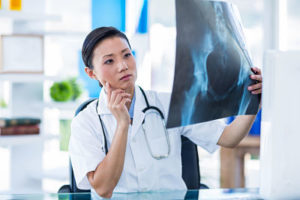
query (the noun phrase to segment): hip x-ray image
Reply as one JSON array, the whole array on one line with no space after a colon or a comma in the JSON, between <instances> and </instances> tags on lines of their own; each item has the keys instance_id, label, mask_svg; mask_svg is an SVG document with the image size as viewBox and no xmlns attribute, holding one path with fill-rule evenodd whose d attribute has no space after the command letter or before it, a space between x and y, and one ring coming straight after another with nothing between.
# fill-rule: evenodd
<instances>
[{"instance_id":1,"label":"hip x-ray image","mask_svg":"<svg viewBox=\"0 0 300 200\"><path fill-rule=\"evenodd\" d=\"M183 126L236 115L257 114L259 103L259 96L251 94L246 88L254 83L250 78L252 63L247 50L241 24L236 9L231 3L219 1L189 0L176 0L176 26L177 32L175 70L174 80L167 124L168 128Z\"/></svg>"}]
</instances>

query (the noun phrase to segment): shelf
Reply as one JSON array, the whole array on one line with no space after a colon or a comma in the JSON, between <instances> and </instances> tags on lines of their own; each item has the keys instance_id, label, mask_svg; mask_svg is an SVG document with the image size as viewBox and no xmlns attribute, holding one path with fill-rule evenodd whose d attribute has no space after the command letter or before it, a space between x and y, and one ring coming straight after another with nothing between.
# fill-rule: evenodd
<instances>
[{"instance_id":1,"label":"shelf","mask_svg":"<svg viewBox=\"0 0 300 200\"><path fill-rule=\"evenodd\" d=\"M61 79L60 77L52 76L46 76L42 74L38 74L24 73L3 73L1 74L0 75L0 81L20 82L22 83L25 82L41 82L45 80L57 81L61 81Z\"/></svg>"},{"instance_id":2,"label":"shelf","mask_svg":"<svg viewBox=\"0 0 300 200\"><path fill-rule=\"evenodd\" d=\"M17 135L13 136L0 136L0 146L6 147L20 145L31 143L42 142L43 140L42 136L40 135Z\"/></svg>"},{"instance_id":3,"label":"shelf","mask_svg":"<svg viewBox=\"0 0 300 200\"><path fill-rule=\"evenodd\" d=\"M88 33L89 32L77 31L72 31L56 30L51 30L47 31L33 31L29 33L38 35L55 36L75 36L84 38ZM14 33L17 34L22 34L22 32L16 32L18 33ZM26 34L26 32L23 33Z\"/></svg>"},{"instance_id":4,"label":"shelf","mask_svg":"<svg viewBox=\"0 0 300 200\"><path fill-rule=\"evenodd\" d=\"M34 13L28 13L21 11L13 11L1 10L0 13L0 17L2 18L6 18L14 20L25 21L47 21L45 20L57 21L61 20L61 17L56 15L47 15L40 13L32 14Z\"/></svg>"},{"instance_id":5,"label":"shelf","mask_svg":"<svg viewBox=\"0 0 300 200\"><path fill-rule=\"evenodd\" d=\"M50 135L50 134L41 136L41 132L39 135L20 135L4 136L0 136L0 146L3 147L7 147L21 145L32 143L42 142L46 140L57 139L55 140L59 139L59 136L57 135Z\"/></svg>"},{"instance_id":6,"label":"shelf","mask_svg":"<svg viewBox=\"0 0 300 200\"><path fill-rule=\"evenodd\" d=\"M61 110L71 110L75 112L75 109L82 103L80 102L77 101L73 102L48 102L44 103L44 107L51 108L53 108Z\"/></svg>"}]
</instances>

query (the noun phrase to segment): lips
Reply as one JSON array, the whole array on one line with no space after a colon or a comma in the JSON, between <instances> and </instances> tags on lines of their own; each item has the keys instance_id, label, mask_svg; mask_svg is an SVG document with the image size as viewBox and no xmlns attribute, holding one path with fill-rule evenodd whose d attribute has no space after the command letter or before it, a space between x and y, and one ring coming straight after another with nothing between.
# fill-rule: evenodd
<instances>
[{"instance_id":1,"label":"lips","mask_svg":"<svg viewBox=\"0 0 300 200\"><path fill-rule=\"evenodd\" d=\"M132 76L129 74L124 76L119 80L127 80Z\"/></svg>"}]
</instances>

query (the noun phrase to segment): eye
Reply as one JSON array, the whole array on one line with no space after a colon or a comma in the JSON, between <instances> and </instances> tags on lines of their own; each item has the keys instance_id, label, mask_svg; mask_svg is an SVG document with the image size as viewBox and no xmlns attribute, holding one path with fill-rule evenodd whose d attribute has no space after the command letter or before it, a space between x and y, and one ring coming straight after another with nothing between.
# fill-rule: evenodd
<instances>
[{"instance_id":1,"label":"eye","mask_svg":"<svg viewBox=\"0 0 300 200\"><path fill-rule=\"evenodd\" d=\"M126 58L130 57L132 54L131 53L127 53L123 56Z\"/></svg>"},{"instance_id":2,"label":"eye","mask_svg":"<svg viewBox=\"0 0 300 200\"><path fill-rule=\"evenodd\" d=\"M105 61L104 64L112 64L113 63L113 59L109 59Z\"/></svg>"}]
</instances>

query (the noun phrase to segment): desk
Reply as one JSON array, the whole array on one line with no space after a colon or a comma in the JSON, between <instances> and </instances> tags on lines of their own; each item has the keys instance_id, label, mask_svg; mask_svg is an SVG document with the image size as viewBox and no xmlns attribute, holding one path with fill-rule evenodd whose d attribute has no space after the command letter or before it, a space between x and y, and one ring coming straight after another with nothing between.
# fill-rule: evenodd
<instances>
[{"instance_id":1,"label":"desk","mask_svg":"<svg viewBox=\"0 0 300 200\"><path fill-rule=\"evenodd\" d=\"M258 136L246 136L240 143L237 147L232 149L228 148L221 148L220 155L221 183L221 188L238 188L245 187L244 162L244 160L245 154L250 153L251 155L255 155L257 156L259 155L260 145L260 137Z\"/></svg>"},{"instance_id":2,"label":"desk","mask_svg":"<svg viewBox=\"0 0 300 200\"><path fill-rule=\"evenodd\" d=\"M160 192L133 193L114 193L112 199L116 199L121 200L121 199L132 200L169 200L180 199L184 200L186 199L190 200L207 199L215 199L213 200L220 199L262 199L259 194L259 189L247 189L210 189L196 190L182 191ZM99 198L95 198L89 193L75 193L71 194L33 194L11 195L0 195L0 199L12 200L15 199L30 200L38 200L42 199L49 200L94 200L101 199Z\"/></svg>"}]
</instances>

